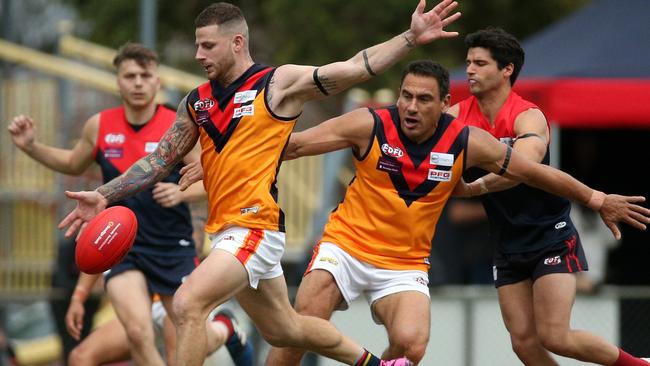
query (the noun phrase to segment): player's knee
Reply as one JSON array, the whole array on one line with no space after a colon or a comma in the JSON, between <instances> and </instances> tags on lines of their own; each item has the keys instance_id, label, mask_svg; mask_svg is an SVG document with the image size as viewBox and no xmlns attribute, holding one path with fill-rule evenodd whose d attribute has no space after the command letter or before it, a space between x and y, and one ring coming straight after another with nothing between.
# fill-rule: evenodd
<instances>
[{"instance_id":1,"label":"player's knee","mask_svg":"<svg viewBox=\"0 0 650 366\"><path fill-rule=\"evenodd\" d=\"M173 309L174 315L180 326L184 325L191 321L201 319L201 314L200 309L196 301L189 293L189 291L184 291L182 285L174 296L173 299Z\"/></svg>"},{"instance_id":2,"label":"player's knee","mask_svg":"<svg viewBox=\"0 0 650 366\"><path fill-rule=\"evenodd\" d=\"M68 366L83 366L94 365L95 363L92 358L92 354L84 347L82 343L73 349L68 356Z\"/></svg>"},{"instance_id":3,"label":"player's knee","mask_svg":"<svg viewBox=\"0 0 650 366\"><path fill-rule=\"evenodd\" d=\"M129 322L125 327L125 329L129 343L137 349L140 349L151 342L153 342L153 330L149 331L146 325L135 322Z\"/></svg>"},{"instance_id":4,"label":"player's knee","mask_svg":"<svg viewBox=\"0 0 650 366\"><path fill-rule=\"evenodd\" d=\"M404 356L408 357L413 362L418 363L424 356L429 339L428 332L419 330L420 329L414 328L406 329L404 328L390 336L390 346L392 353L395 357Z\"/></svg>"},{"instance_id":5,"label":"player's knee","mask_svg":"<svg viewBox=\"0 0 650 366\"><path fill-rule=\"evenodd\" d=\"M530 353L534 353L536 348L542 347L536 334L523 333L519 334L511 334L511 343L513 351L522 359L526 359L526 355Z\"/></svg>"},{"instance_id":6,"label":"player's knee","mask_svg":"<svg viewBox=\"0 0 650 366\"><path fill-rule=\"evenodd\" d=\"M540 341L543 347L549 351L556 354L561 355L570 355L571 350L570 345L571 343L567 341L565 332L555 331L548 331L540 333Z\"/></svg>"}]
</instances>

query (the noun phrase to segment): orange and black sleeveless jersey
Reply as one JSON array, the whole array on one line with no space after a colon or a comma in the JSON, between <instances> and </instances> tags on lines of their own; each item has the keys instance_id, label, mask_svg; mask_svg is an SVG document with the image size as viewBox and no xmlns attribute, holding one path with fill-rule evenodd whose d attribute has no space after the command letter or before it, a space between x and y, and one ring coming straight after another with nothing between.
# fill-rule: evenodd
<instances>
[{"instance_id":1,"label":"orange and black sleeveless jersey","mask_svg":"<svg viewBox=\"0 0 650 366\"><path fill-rule=\"evenodd\" d=\"M102 111L99 116L99 126L96 145L93 152L95 160L101 168L104 184L128 170L137 161L155 150L159 141L175 121L176 112L163 106L158 106L152 120L141 126L133 126L127 121L124 108L120 107ZM113 205L127 205L135 214L138 221L138 231L132 251L165 256L175 256L180 254L195 255L195 248L192 234L193 230L189 208L185 202L171 208L165 208L154 201L151 187ZM175 183L179 182L182 164L178 164L163 181Z\"/></svg>"},{"instance_id":2,"label":"orange and black sleeveless jersey","mask_svg":"<svg viewBox=\"0 0 650 366\"><path fill-rule=\"evenodd\" d=\"M397 107L391 106L378 109L370 109L375 121L375 125L369 148L363 157L355 159L356 176L349 185L344 200L331 215L325 229L322 241L335 243L356 258L380 268L400 270L406 269L427 271L432 240L439 217L456 184L461 177L465 166L465 154L468 141L468 127L443 113L433 136L421 144L413 143L401 132Z\"/></svg>"},{"instance_id":3,"label":"orange and black sleeveless jersey","mask_svg":"<svg viewBox=\"0 0 650 366\"><path fill-rule=\"evenodd\" d=\"M235 225L253 229L264 229L284 231L284 215L277 203L276 179L281 163L281 157L297 117L285 118L274 115L266 103L265 92L275 69L255 64L229 86L225 87L213 80L200 86L189 94L187 107L191 116L200 129L200 140L202 148L202 164L204 172L204 184L208 195L209 211L205 232L214 233L228 226Z\"/></svg>"},{"instance_id":4,"label":"orange and black sleeveless jersey","mask_svg":"<svg viewBox=\"0 0 650 366\"><path fill-rule=\"evenodd\" d=\"M571 206L568 200L524 184L520 184L504 191L482 195L481 199L487 214L490 228L490 241L501 253L520 253L537 250L568 238L576 232L569 215ZM512 146L517 137L514 131L514 122L519 115L529 109L538 107L534 104L525 100L512 91L499 111L492 125L482 113L475 97L471 97L460 102L458 119L464 123L484 129L502 142ZM470 182L488 172L478 169L470 169L465 176ZM550 158L549 147L541 163L548 165Z\"/></svg>"}]
</instances>

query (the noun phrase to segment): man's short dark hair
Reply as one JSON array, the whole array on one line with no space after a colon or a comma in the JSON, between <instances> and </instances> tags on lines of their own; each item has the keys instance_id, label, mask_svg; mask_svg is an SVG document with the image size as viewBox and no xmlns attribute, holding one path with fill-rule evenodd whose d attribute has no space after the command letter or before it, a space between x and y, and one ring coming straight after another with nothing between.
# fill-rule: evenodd
<instances>
[{"instance_id":1,"label":"man's short dark hair","mask_svg":"<svg viewBox=\"0 0 650 366\"><path fill-rule=\"evenodd\" d=\"M113 65L117 68L126 60L134 60L140 67L146 67L152 62L157 66L159 63L159 59L157 54L154 50L149 49L138 43L129 42L120 47L113 61Z\"/></svg>"},{"instance_id":2,"label":"man's short dark hair","mask_svg":"<svg viewBox=\"0 0 650 366\"><path fill-rule=\"evenodd\" d=\"M485 48L489 50L492 58L496 61L500 70L512 63L514 67L514 71L510 77L510 82L513 86L523 66L525 58L525 53L518 40L512 35L500 28L490 27L467 35L465 39L465 45L467 49L477 47Z\"/></svg>"},{"instance_id":3,"label":"man's short dark hair","mask_svg":"<svg viewBox=\"0 0 650 366\"><path fill-rule=\"evenodd\" d=\"M234 21L239 22L245 22L245 18L243 13L240 8L232 4L223 2L214 3L205 8L195 19L195 27L198 28L213 25L220 25Z\"/></svg>"},{"instance_id":4,"label":"man's short dark hair","mask_svg":"<svg viewBox=\"0 0 650 366\"><path fill-rule=\"evenodd\" d=\"M440 100L443 100L449 93L449 74L448 70L438 63L430 60L420 60L409 63L403 71L400 83L400 90L407 75L412 74L418 76L432 77L436 79L438 83L440 96Z\"/></svg>"}]
</instances>

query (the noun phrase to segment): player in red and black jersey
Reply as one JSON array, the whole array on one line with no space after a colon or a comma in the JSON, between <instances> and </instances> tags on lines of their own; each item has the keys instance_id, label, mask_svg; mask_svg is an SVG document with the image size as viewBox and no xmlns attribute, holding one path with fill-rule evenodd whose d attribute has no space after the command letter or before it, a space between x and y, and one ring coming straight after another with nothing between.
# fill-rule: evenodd
<instances>
[{"instance_id":1,"label":"player in red and black jersey","mask_svg":"<svg viewBox=\"0 0 650 366\"><path fill-rule=\"evenodd\" d=\"M564 198L498 175L479 171L469 174L468 178L479 191L489 220L491 241L496 248L493 271L502 313L515 353L527 365L558 365L549 352L591 363L620 366L647 365L646 361L631 356L600 337L584 331L570 329L570 318L576 292L576 272L586 271L588 267L578 234L569 216L570 202ZM467 124L487 131L517 152L533 161L548 165L550 158L550 136L549 125L542 111L535 105L521 98L511 89L524 63L524 51L515 37L500 29L491 28L468 35L465 40L467 48L467 75L471 97L450 108L449 112ZM618 240L621 235L614 224L610 227Z\"/></svg>"}]
</instances>

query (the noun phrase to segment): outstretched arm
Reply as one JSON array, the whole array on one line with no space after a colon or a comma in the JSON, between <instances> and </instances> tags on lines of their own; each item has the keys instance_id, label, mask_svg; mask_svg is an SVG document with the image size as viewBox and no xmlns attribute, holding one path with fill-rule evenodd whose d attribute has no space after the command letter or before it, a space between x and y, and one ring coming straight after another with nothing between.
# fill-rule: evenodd
<instances>
[{"instance_id":1,"label":"outstretched arm","mask_svg":"<svg viewBox=\"0 0 650 366\"><path fill-rule=\"evenodd\" d=\"M36 161L53 170L65 174L74 175L78 175L84 172L93 161L93 153L99 122L99 115L92 116L84 125L81 137L72 149L64 149L46 145L36 140L36 129L34 121L31 117L23 115L17 115L8 126L8 130L15 145Z\"/></svg>"},{"instance_id":2,"label":"outstretched arm","mask_svg":"<svg viewBox=\"0 0 650 366\"><path fill-rule=\"evenodd\" d=\"M534 162L522 156L497 140L488 133L478 128L470 127L470 132L467 161L468 167L477 166L493 173L501 174L508 178L542 189L550 193L573 200L599 212L602 219L612 232L616 239L620 239L621 234L617 224L622 222L641 230L646 230L646 224L650 224L650 210L637 204L645 201L645 197L639 196L624 196L613 194L605 194L589 187L566 173L552 167Z\"/></svg>"},{"instance_id":3,"label":"outstretched arm","mask_svg":"<svg viewBox=\"0 0 650 366\"><path fill-rule=\"evenodd\" d=\"M107 183L99 187L94 192L65 192L68 197L78 200L77 207L59 224L60 228L70 226L65 235L70 236L76 232L80 227L111 203L119 201L149 187L169 174L171 170L195 145L198 139L199 131L195 123L190 119L186 107L186 97L179 105L175 121L171 128L167 131L160 141L155 151L134 163L126 172Z\"/></svg>"},{"instance_id":4,"label":"outstretched arm","mask_svg":"<svg viewBox=\"0 0 650 366\"><path fill-rule=\"evenodd\" d=\"M283 160L290 160L304 156L317 155L350 147L358 154L366 151L370 140L374 124L373 117L367 108L360 108L340 116L330 119L304 131L291 134Z\"/></svg>"},{"instance_id":5,"label":"outstretched arm","mask_svg":"<svg viewBox=\"0 0 650 366\"><path fill-rule=\"evenodd\" d=\"M445 32L444 28L459 18L461 13L452 13L458 4L451 0L443 0L429 12L424 11L426 5L425 0L421 0L412 16L410 29L403 33L389 40L361 51L347 61L337 62L318 67L310 66L285 65L278 68L270 85L267 99L272 110L277 114L283 116L294 116L300 112L304 103L311 100L321 99L340 92L355 84L365 81L382 72L404 57L416 46L432 42L437 39L456 37L458 32Z\"/></svg>"}]
</instances>

